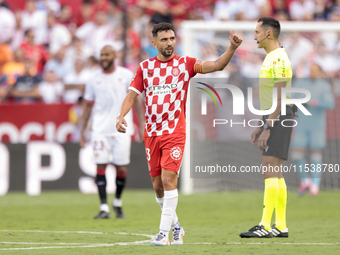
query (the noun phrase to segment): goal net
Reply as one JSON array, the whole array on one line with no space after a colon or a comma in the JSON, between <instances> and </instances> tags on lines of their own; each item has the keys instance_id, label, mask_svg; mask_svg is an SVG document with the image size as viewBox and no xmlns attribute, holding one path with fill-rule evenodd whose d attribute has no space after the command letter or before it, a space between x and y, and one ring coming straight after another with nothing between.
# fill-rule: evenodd
<instances>
[{"instance_id":1,"label":"goal net","mask_svg":"<svg viewBox=\"0 0 340 255\"><path fill-rule=\"evenodd\" d=\"M183 47L183 55L195 57L201 60L215 60L230 46L229 37L229 30L241 34L244 40L225 70L216 73L203 75L199 74L191 80L187 106L187 142L181 172L180 184L182 192L186 194L203 191L257 189L263 189L263 178L260 169L262 161L261 152L258 147L250 144L250 135L259 118L248 111L247 98L251 98L255 109L259 109L258 90L258 79L260 68L267 53L262 49L258 49L254 36L256 22L210 22L184 21L179 32ZM326 142L322 149L321 180L320 189L340 189L340 183L339 161L340 155L340 86L339 79L340 27L337 23L325 22L281 22L281 34L279 40L280 44L284 47L290 59L293 71L292 86L309 82L313 71L312 64L317 64L321 69L320 75L329 86L334 103L329 105L325 113L325 120L315 118L314 123L325 122L325 132ZM289 189L297 189L300 183L300 179L298 174L299 168L290 149L289 160L284 163L284 175ZM244 96L244 115L237 115L232 111L239 110L234 103L235 96L230 90L223 88L223 84L230 84L238 88ZM303 152L306 166L310 171L314 169L310 146ZM318 139L311 134L309 140ZM251 95L248 88L252 88Z\"/></svg>"}]
</instances>

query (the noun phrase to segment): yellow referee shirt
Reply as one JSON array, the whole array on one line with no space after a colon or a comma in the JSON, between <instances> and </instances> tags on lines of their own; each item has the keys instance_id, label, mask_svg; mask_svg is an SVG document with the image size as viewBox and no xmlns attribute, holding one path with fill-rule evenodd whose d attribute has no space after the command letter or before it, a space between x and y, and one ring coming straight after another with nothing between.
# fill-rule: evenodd
<instances>
[{"instance_id":1,"label":"yellow referee shirt","mask_svg":"<svg viewBox=\"0 0 340 255\"><path fill-rule=\"evenodd\" d=\"M273 99L272 100L273 94L273 88L276 83L286 82L286 87L291 87L292 70L290 61L286 53L284 48L281 47L274 50L267 54L260 71L259 82L259 94L260 104L261 110L266 110L271 108ZM290 95L287 94L287 98L290 98Z\"/></svg>"}]
</instances>

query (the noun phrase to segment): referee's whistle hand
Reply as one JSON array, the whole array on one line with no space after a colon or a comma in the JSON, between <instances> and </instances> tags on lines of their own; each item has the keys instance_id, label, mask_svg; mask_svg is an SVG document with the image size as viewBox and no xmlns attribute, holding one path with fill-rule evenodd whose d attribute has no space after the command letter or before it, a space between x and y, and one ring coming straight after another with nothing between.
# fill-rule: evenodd
<instances>
[{"instance_id":1,"label":"referee's whistle hand","mask_svg":"<svg viewBox=\"0 0 340 255\"><path fill-rule=\"evenodd\" d=\"M267 147L267 142L270 136L270 130L264 130L260 136L258 140L258 146L260 150L265 150Z\"/></svg>"},{"instance_id":2,"label":"referee's whistle hand","mask_svg":"<svg viewBox=\"0 0 340 255\"><path fill-rule=\"evenodd\" d=\"M252 144L255 145L259 144L258 143L258 139L262 132L262 129L261 128L257 128L252 132L251 136L251 140L250 138Z\"/></svg>"},{"instance_id":3,"label":"referee's whistle hand","mask_svg":"<svg viewBox=\"0 0 340 255\"><path fill-rule=\"evenodd\" d=\"M127 122L126 121L124 118L118 118L117 120L116 127L117 131L121 133L126 133Z\"/></svg>"}]
</instances>

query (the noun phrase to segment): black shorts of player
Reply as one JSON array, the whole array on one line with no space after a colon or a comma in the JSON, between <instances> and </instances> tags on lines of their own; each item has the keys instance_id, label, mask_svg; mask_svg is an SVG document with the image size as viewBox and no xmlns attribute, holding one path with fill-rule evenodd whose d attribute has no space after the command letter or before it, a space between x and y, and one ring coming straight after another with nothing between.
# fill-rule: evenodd
<instances>
[{"instance_id":1,"label":"black shorts of player","mask_svg":"<svg viewBox=\"0 0 340 255\"><path fill-rule=\"evenodd\" d=\"M290 144L292 129L293 124L294 126L293 115L293 111L291 106L287 105L286 108L286 115L280 115L279 117L280 121L275 121L274 126L270 133L270 136L267 142L267 149L263 151L263 156L274 156L281 159L288 160L288 153ZM269 115L266 115L262 117L264 121L268 119ZM281 124L284 120L283 125Z\"/></svg>"}]
</instances>

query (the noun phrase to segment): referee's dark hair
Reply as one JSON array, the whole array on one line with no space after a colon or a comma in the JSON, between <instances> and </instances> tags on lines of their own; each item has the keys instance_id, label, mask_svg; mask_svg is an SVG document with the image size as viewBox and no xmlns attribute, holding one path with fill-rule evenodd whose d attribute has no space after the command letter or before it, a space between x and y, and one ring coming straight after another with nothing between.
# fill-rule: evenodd
<instances>
[{"instance_id":1,"label":"referee's dark hair","mask_svg":"<svg viewBox=\"0 0 340 255\"><path fill-rule=\"evenodd\" d=\"M175 33L174 26L170 23L161 22L161 23L154 25L152 32L154 38L157 37L158 33L158 32L171 30Z\"/></svg>"},{"instance_id":2,"label":"referee's dark hair","mask_svg":"<svg viewBox=\"0 0 340 255\"><path fill-rule=\"evenodd\" d=\"M258 20L258 24L259 22L263 22L262 23L261 27L265 29L266 30L271 29L273 33L274 38L277 40L280 34L281 29L279 21L274 18L270 17L262 17Z\"/></svg>"}]
</instances>

